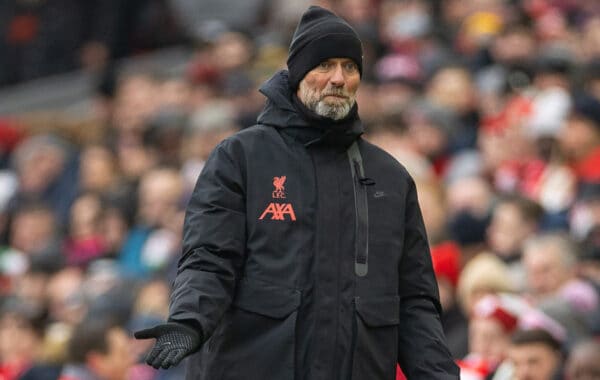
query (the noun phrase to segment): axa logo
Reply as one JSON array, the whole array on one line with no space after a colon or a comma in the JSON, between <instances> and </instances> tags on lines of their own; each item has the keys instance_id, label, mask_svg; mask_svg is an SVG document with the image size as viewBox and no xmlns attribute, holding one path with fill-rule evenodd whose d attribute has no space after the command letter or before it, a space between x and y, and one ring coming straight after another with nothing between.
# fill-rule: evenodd
<instances>
[{"instance_id":1,"label":"axa logo","mask_svg":"<svg viewBox=\"0 0 600 380\"><path fill-rule=\"evenodd\" d=\"M263 220L267 215L271 214L270 220L286 220L286 215L289 216L292 221L296 221L296 217L293 208L292 204L288 203L279 203L271 202L264 211L259 218L259 220Z\"/></svg>"},{"instance_id":2,"label":"axa logo","mask_svg":"<svg viewBox=\"0 0 600 380\"><path fill-rule=\"evenodd\" d=\"M270 202L259 218L259 220L263 220L266 217L270 216L270 220L277 220L281 221L286 220L287 216L292 221L296 221L296 216L293 207L291 203ZM273 177L273 185L275 188L272 192L272 199L286 199L285 186L286 176Z\"/></svg>"}]
</instances>

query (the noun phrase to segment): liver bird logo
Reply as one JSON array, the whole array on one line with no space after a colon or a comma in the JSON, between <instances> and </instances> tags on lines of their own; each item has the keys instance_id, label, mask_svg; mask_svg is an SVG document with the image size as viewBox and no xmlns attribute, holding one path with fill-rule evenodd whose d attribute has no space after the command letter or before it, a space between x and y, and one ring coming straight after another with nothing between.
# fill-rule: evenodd
<instances>
[{"instance_id":1,"label":"liver bird logo","mask_svg":"<svg viewBox=\"0 0 600 380\"><path fill-rule=\"evenodd\" d=\"M274 187L275 185L275 190L278 191L284 191L285 187L284 188L284 184L286 180L286 176L281 176L279 177L274 177L273 182Z\"/></svg>"},{"instance_id":2,"label":"liver bird logo","mask_svg":"<svg viewBox=\"0 0 600 380\"><path fill-rule=\"evenodd\" d=\"M272 194L273 199L274 198L285 198L285 189L284 184L286 180L286 176L282 176L278 177L274 177L273 180L273 184L275 188L275 189Z\"/></svg>"}]
</instances>

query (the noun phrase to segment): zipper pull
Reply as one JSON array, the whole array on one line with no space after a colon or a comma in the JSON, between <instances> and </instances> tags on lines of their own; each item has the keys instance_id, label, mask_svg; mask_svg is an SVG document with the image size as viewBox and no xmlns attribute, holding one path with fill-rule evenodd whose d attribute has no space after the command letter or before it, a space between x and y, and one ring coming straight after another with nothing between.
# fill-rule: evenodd
<instances>
[{"instance_id":1,"label":"zipper pull","mask_svg":"<svg viewBox=\"0 0 600 380\"><path fill-rule=\"evenodd\" d=\"M354 168L354 170L357 176L357 179L360 184L364 186L370 186L375 185L375 181L373 179L366 177L364 177L360 169L360 165L358 161L357 160L353 160Z\"/></svg>"}]
</instances>

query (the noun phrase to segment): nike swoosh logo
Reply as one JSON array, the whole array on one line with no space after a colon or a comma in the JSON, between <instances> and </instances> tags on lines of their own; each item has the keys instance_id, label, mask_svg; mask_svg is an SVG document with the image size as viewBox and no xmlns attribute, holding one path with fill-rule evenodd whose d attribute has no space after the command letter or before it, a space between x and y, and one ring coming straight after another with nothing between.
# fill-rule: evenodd
<instances>
[{"instance_id":1,"label":"nike swoosh logo","mask_svg":"<svg viewBox=\"0 0 600 380\"><path fill-rule=\"evenodd\" d=\"M385 196L385 193L382 191L376 191L374 194L374 198L380 198Z\"/></svg>"}]
</instances>

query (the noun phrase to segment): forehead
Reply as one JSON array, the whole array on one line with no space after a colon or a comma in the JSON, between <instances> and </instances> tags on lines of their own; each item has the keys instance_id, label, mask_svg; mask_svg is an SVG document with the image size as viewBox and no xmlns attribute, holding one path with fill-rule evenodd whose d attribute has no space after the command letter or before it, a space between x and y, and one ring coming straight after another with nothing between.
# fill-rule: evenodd
<instances>
[{"instance_id":1,"label":"forehead","mask_svg":"<svg viewBox=\"0 0 600 380\"><path fill-rule=\"evenodd\" d=\"M511 346L509 350L509 355L513 361L517 361L524 362L534 358L538 360L543 361L549 360L552 356L553 350L549 347L542 343L531 343Z\"/></svg>"},{"instance_id":2,"label":"forehead","mask_svg":"<svg viewBox=\"0 0 600 380\"><path fill-rule=\"evenodd\" d=\"M585 365L591 364L595 368L600 368L600 345L593 343L585 344L581 346L574 349L573 350L570 357L570 361L572 364Z\"/></svg>"},{"instance_id":3,"label":"forehead","mask_svg":"<svg viewBox=\"0 0 600 380\"><path fill-rule=\"evenodd\" d=\"M526 246L523 253L524 263L554 263L559 261L562 255L559 249L555 245L543 242L538 244L534 244L530 246Z\"/></svg>"}]
</instances>

